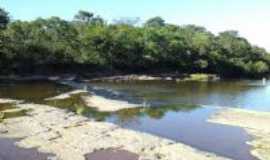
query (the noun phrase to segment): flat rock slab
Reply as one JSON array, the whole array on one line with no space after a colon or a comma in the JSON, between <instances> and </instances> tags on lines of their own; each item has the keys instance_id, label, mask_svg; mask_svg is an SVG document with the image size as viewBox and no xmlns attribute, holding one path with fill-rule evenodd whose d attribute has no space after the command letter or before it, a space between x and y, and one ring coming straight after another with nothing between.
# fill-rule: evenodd
<instances>
[{"instance_id":1,"label":"flat rock slab","mask_svg":"<svg viewBox=\"0 0 270 160\"><path fill-rule=\"evenodd\" d=\"M51 154L43 153L39 152L35 149L26 149L20 148L15 145L15 141L11 139L0 138L0 160L48 160L54 156Z\"/></svg>"},{"instance_id":2,"label":"flat rock slab","mask_svg":"<svg viewBox=\"0 0 270 160\"><path fill-rule=\"evenodd\" d=\"M105 149L107 150L102 150L91 153L86 155L86 160L138 160L139 158L139 156L138 155L125 150L109 149Z\"/></svg>"}]
</instances>

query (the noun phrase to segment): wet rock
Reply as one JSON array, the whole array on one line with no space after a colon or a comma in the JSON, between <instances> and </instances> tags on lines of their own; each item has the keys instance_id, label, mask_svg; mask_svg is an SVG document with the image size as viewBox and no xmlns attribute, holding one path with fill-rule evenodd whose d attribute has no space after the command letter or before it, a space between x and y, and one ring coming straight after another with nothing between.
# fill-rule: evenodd
<instances>
[{"instance_id":1,"label":"wet rock","mask_svg":"<svg viewBox=\"0 0 270 160\"><path fill-rule=\"evenodd\" d=\"M83 99L88 107L91 107L96 109L101 112L113 112L118 111L124 109L140 107L142 105L137 104L133 104L126 101L114 100L105 98L100 96L94 95L90 96L83 96Z\"/></svg>"}]
</instances>

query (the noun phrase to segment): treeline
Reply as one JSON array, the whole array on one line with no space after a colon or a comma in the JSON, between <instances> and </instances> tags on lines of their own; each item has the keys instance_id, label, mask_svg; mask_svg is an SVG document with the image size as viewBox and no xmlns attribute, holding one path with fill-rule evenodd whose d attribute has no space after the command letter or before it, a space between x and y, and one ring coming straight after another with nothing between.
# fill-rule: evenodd
<instances>
[{"instance_id":1,"label":"treeline","mask_svg":"<svg viewBox=\"0 0 270 160\"><path fill-rule=\"evenodd\" d=\"M122 19L113 24L106 23L102 18L86 11L79 11L72 21L67 21L57 17L52 17L47 19L39 18L33 21L22 21L18 20L10 22L9 14L4 10L0 8L0 74L36 73L46 70L55 71L77 71L90 72L102 70L103 71L117 71L133 73L152 72L166 72L189 73L201 72L202 73L213 73L228 77L257 77L268 76L270 65L270 55L262 48L252 45L244 38L239 36L236 31L226 31L216 35L213 34L202 27L193 25L186 25L182 26L167 24L161 17L155 17L150 19L142 25L138 26L134 25L133 20Z\"/></svg>"}]
</instances>

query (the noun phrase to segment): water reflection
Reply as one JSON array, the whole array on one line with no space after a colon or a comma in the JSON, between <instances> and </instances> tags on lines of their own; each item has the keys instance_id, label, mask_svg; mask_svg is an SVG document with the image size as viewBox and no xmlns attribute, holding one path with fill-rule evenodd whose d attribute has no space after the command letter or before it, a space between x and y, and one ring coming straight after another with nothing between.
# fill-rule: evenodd
<instances>
[{"instance_id":1,"label":"water reflection","mask_svg":"<svg viewBox=\"0 0 270 160\"><path fill-rule=\"evenodd\" d=\"M217 106L238 107L262 111L270 111L270 101L269 82L264 87L261 81L233 80L223 80L225 81L209 82L178 82L180 83L172 82L153 81L124 82L119 83L113 82L101 82L91 83L91 85L96 86L100 88L114 90L114 92L124 93L123 95L130 97L134 97L137 99L145 100L152 105L158 105L174 103L175 104L181 103L182 104L197 104L213 106Z\"/></svg>"},{"instance_id":2,"label":"water reflection","mask_svg":"<svg viewBox=\"0 0 270 160\"><path fill-rule=\"evenodd\" d=\"M181 142L202 150L211 152L227 157L237 160L256 160L249 152L250 148L246 143L250 138L244 130L240 128L220 125L216 124L208 123L207 121L208 117L217 111L212 107L205 108L203 107L198 107L193 110L189 111L183 110L167 110L164 112L159 113L160 110L151 109L150 114L144 114L144 116L136 116L131 119L125 120L117 115L111 116L107 121L112 122L122 126L122 127L143 132L148 133L174 140L175 141Z\"/></svg>"}]
</instances>

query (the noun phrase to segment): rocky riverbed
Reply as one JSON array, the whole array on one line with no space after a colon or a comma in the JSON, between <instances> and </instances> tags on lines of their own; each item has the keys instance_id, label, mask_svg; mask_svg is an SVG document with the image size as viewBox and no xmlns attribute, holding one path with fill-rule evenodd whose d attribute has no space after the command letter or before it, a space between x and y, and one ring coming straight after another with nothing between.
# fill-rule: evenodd
<instances>
[{"instance_id":1,"label":"rocky riverbed","mask_svg":"<svg viewBox=\"0 0 270 160\"><path fill-rule=\"evenodd\" d=\"M18 117L4 120L0 125L0 138L10 138L19 139L16 144L20 147L25 148L37 148L39 152L50 153L57 156L55 157L60 160L83 160L87 158L87 156L100 150L117 149L126 151L126 152L138 155L139 159L144 160L154 160L158 159L167 160L182 160L186 159L193 160L222 160L227 159L213 154L200 151L183 144L155 136L122 128L116 125L104 122L94 122L86 118L64 110L45 105L29 104L16 104L16 107L20 109L28 110L27 116ZM6 102L3 98L0 102Z\"/></svg>"}]
</instances>

